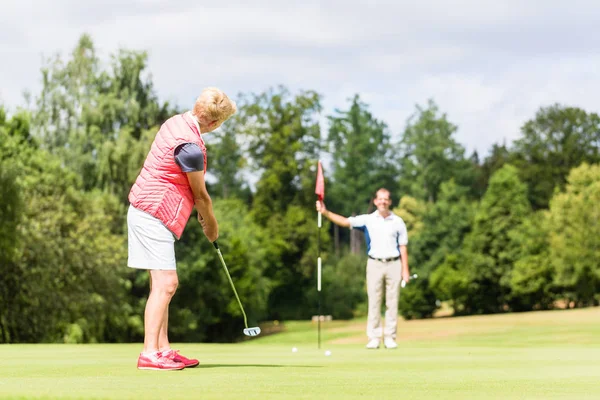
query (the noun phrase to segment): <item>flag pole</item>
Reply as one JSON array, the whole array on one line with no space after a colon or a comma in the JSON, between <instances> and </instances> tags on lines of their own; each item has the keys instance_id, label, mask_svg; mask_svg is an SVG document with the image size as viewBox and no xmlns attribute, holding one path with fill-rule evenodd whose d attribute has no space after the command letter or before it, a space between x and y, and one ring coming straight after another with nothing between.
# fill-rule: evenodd
<instances>
[{"instance_id":1,"label":"flag pole","mask_svg":"<svg viewBox=\"0 0 600 400\"><path fill-rule=\"evenodd\" d=\"M320 244L320 239L322 223L322 214L319 210L318 217L317 254L317 286L318 308L317 322L318 328L318 349L322 348L321 347L321 294L322 272L322 262L320 254L321 245ZM318 201L323 202L325 195L325 187L324 178L321 161L319 159L317 167L317 175L315 193L317 195Z\"/></svg>"},{"instance_id":2,"label":"flag pole","mask_svg":"<svg viewBox=\"0 0 600 400\"><path fill-rule=\"evenodd\" d=\"M321 347L321 271L322 267L320 253L320 237L322 222L322 213L318 211L318 242L317 249L318 247L317 270L317 279L318 301L318 349L322 348Z\"/></svg>"}]
</instances>

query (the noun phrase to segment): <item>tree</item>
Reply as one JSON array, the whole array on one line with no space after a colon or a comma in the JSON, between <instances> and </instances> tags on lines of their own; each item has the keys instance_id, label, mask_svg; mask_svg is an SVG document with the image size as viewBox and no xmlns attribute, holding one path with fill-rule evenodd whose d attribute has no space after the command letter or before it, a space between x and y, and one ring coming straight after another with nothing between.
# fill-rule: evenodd
<instances>
[{"instance_id":1,"label":"tree","mask_svg":"<svg viewBox=\"0 0 600 400\"><path fill-rule=\"evenodd\" d=\"M401 217L406 225L408 236L412 243L412 238L419 235L425 228L423 219L428 210L429 204L425 202L409 196L403 196L400 200L397 207L393 208L392 212Z\"/></svg>"},{"instance_id":2,"label":"tree","mask_svg":"<svg viewBox=\"0 0 600 400\"><path fill-rule=\"evenodd\" d=\"M430 287L439 301L448 301L453 310L455 315L468 314L474 311L466 308L469 304L468 300L469 294L470 277L468 274L468 267L465 263L469 262L463 250L446 255L442 264L435 269L430 276Z\"/></svg>"},{"instance_id":3,"label":"tree","mask_svg":"<svg viewBox=\"0 0 600 400\"><path fill-rule=\"evenodd\" d=\"M331 315L335 319L351 319L358 316L365 316L367 313L367 297L365 287L365 272L366 256L363 254L358 255L350 253L348 253L338 259L329 259L324 265L322 277L322 306L321 310L323 315ZM308 295L309 304L318 304L318 294L316 285L312 285L309 290Z\"/></svg>"},{"instance_id":4,"label":"tree","mask_svg":"<svg viewBox=\"0 0 600 400\"><path fill-rule=\"evenodd\" d=\"M401 299L402 306L401 311L405 317L416 317L431 316L437 308L436 297L446 300L448 295L439 286L439 282L432 281L431 275L436 273L437 269L444 263L447 256L460 251L465 237L471 228L475 207L467 198L468 189L460 187L452 180L441 184L437 202L424 208L417 224L409 224L420 227L417 229L413 228L409 233L409 250L411 269L418 273L419 286L411 284L409 288L403 291Z\"/></svg>"},{"instance_id":5,"label":"tree","mask_svg":"<svg viewBox=\"0 0 600 400\"><path fill-rule=\"evenodd\" d=\"M132 167L128 160L139 157L135 152L140 150L136 144L148 130L156 132L158 126L174 112L168 103L161 104L156 97L151 78L144 76L148 58L145 52L121 50L113 56L110 70L103 70L90 35L83 35L66 62L58 55L48 60L42 70L42 90L36 100L33 112L33 135L39 139L43 148L60 157L68 167L80 174L85 190L97 188L117 195L125 204L133 173L139 172L139 166ZM147 149L142 149L144 157Z\"/></svg>"},{"instance_id":6,"label":"tree","mask_svg":"<svg viewBox=\"0 0 600 400\"><path fill-rule=\"evenodd\" d=\"M21 235L19 235L18 228L23 218L24 208L24 203L19 182L20 170L15 156L23 142L17 139L13 128L12 120L7 121L4 109L0 106L0 234L0 277L0 302L3 306L0 310L0 343L7 343L11 341L12 333L11 319L7 309L16 293L15 281L19 278L10 274L14 269L20 255L19 251L21 244Z\"/></svg>"},{"instance_id":7,"label":"tree","mask_svg":"<svg viewBox=\"0 0 600 400\"><path fill-rule=\"evenodd\" d=\"M488 156L485 157L483 163L479 164L479 162L474 160L474 163L477 167L475 186L474 190L477 199L480 199L486 191L490 179L493 174L508 162L511 154L505 144L499 145L494 143Z\"/></svg>"},{"instance_id":8,"label":"tree","mask_svg":"<svg viewBox=\"0 0 600 400\"><path fill-rule=\"evenodd\" d=\"M266 258L269 266L264 274L274 282L268 301L270 317L276 319L304 317L310 313L306 295L308 286L312 284L315 270L316 234L314 203L314 169L319 144L320 132L318 114L321 108L319 94L309 91L292 96L287 89L282 87L261 94L244 97L238 102L243 123L239 131L247 137L251 164L260 175L252 203L252 217L258 225L265 228L270 239L266 246Z\"/></svg>"},{"instance_id":9,"label":"tree","mask_svg":"<svg viewBox=\"0 0 600 400\"><path fill-rule=\"evenodd\" d=\"M441 264L446 256L461 249L465 237L470 230L476 208L467 198L468 189L457 185L453 179L441 185L437 202L429 206L421 218L422 228L410 240L411 259L418 267L422 277L426 277Z\"/></svg>"},{"instance_id":10,"label":"tree","mask_svg":"<svg viewBox=\"0 0 600 400\"><path fill-rule=\"evenodd\" d=\"M557 104L552 106L540 109L536 114L534 119L527 121L521 129L523 137L515 141L513 147L511 161L519 170L521 179L528 185L528 196L534 209L547 208L556 186L560 189L564 188L569 171L583 162L594 163L600 162L600 116L595 113L588 113L581 109L572 107L565 107Z\"/></svg>"},{"instance_id":11,"label":"tree","mask_svg":"<svg viewBox=\"0 0 600 400\"><path fill-rule=\"evenodd\" d=\"M374 117L368 110L368 106L360 100L359 96L355 95L350 101L350 108L346 111L336 110L335 115L327 117L330 125L327 140L327 148L331 151L332 161L332 181L328 188L329 196L334 209L343 215L351 215L355 213L364 213L370 207L374 192L381 187L387 188L391 193L395 193L398 170L396 153L386 124Z\"/></svg>"},{"instance_id":12,"label":"tree","mask_svg":"<svg viewBox=\"0 0 600 400\"><path fill-rule=\"evenodd\" d=\"M241 311L213 246L206 239L198 222L192 217L178 246L178 270L180 283L177 295L172 300L174 317L170 323L171 340L178 341L182 340L220 342L239 340L243 323ZM254 324L264 319L267 314L267 299L273 283L265 272L269 265L268 250L269 238L264 229L253 221L247 206L240 199L215 199L213 203L215 214L218 219L220 228L219 245L237 291L241 299L250 324ZM147 293L147 274L144 274L137 290Z\"/></svg>"},{"instance_id":13,"label":"tree","mask_svg":"<svg viewBox=\"0 0 600 400\"><path fill-rule=\"evenodd\" d=\"M257 222L264 227L273 214L284 214L289 206L302 200L301 190L309 188L303 186L303 176L311 175L311 166L316 159L320 130L318 120L318 113L321 109L320 98L317 93L309 91L292 96L287 89L282 87L260 94L242 98L240 108L245 123L239 130L249 138L249 153L253 167L261 175L256 185L256 192L253 202L253 213Z\"/></svg>"},{"instance_id":14,"label":"tree","mask_svg":"<svg viewBox=\"0 0 600 400\"><path fill-rule=\"evenodd\" d=\"M578 307L597 303L593 296L600 290L600 225L600 164L590 165L585 163L572 170L568 177L564 192L558 193L550 200L549 221L549 259L556 271L555 283L568 300L573 300Z\"/></svg>"},{"instance_id":15,"label":"tree","mask_svg":"<svg viewBox=\"0 0 600 400\"><path fill-rule=\"evenodd\" d=\"M246 201L250 201L251 195L250 189L244 179L244 174L248 162L245 156L245 148L242 147L245 137L240 133L241 119L238 113L230 119L219 130L215 131L207 141L207 148L209 156L210 174L215 177L215 182L211 184L210 192L221 198L229 198L234 197L242 199Z\"/></svg>"},{"instance_id":16,"label":"tree","mask_svg":"<svg viewBox=\"0 0 600 400\"><path fill-rule=\"evenodd\" d=\"M423 200L435 202L439 192L440 185L453 177L458 184L469 187L473 184L475 177L474 165L464 156L464 148L452 137L458 128L448 121L445 114L439 115L439 110L433 101L429 101L427 108L417 107L417 112L413 115L409 119L400 144L401 170L399 185L402 194L408 194Z\"/></svg>"},{"instance_id":17,"label":"tree","mask_svg":"<svg viewBox=\"0 0 600 400\"><path fill-rule=\"evenodd\" d=\"M527 198L527 187L519 180L517 168L507 164L492 176L489 186L474 217L472 229L465 240L465 251L459 260L463 263L461 268L463 273L469 278L468 294L462 307L466 313L492 313L505 311L510 298L510 284L512 271L517 257L512 248L511 231L518 228L532 211Z\"/></svg>"},{"instance_id":18,"label":"tree","mask_svg":"<svg viewBox=\"0 0 600 400\"><path fill-rule=\"evenodd\" d=\"M516 261L510 279L511 294L510 299L511 308L516 311L526 311L536 309L549 309L553 307L553 302L555 298L553 280L555 273L550 257L549 234L550 233L547 214L546 210L539 210L524 220L522 224L510 233L511 243L510 247L516 254Z\"/></svg>"},{"instance_id":19,"label":"tree","mask_svg":"<svg viewBox=\"0 0 600 400\"><path fill-rule=\"evenodd\" d=\"M62 160L27 142L26 135L8 135L0 128L0 164L10 166L0 174L7 189L19 194L6 196L10 201L7 208L2 208L3 222L0 226L9 228L11 237L7 246L4 228L0 230L0 246L7 249L0 265L0 295L4 307L0 311L0 320L3 342L86 342L123 340L129 335L131 308L127 306L127 284L123 259L125 244L125 236L113 233L115 199L108 195L83 192L77 176L62 165Z\"/></svg>"}]
</instances>

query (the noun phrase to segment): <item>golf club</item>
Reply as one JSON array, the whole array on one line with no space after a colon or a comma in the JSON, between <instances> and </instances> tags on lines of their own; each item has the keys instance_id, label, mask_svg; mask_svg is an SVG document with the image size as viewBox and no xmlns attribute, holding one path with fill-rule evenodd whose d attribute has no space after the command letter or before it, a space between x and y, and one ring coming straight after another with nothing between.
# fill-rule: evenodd
<instances>
[{"instance_id":1,"label":"golf club","mask_svg":"<svg viewBox=\"0 0 600 400\"><path fill-rule=\"evenodd\" d=\"M213 245L217 251L223 267L225 271L232 288L241 310L244 318L245 330L244 328L243 333L247 336L256 336L260 334L261 330L259 327L248 327L247 318L243 307L234 285L223 257L216 240L213 244Z\"/></svg>"},{"instance_id":2,"label":"golf club","mask_svg":"<svg viewBox=\"0 0 600 400\"><path fill-rule=\"evenodd\" d=\"M410 275L411 280L412 279L414 279L418 278L418 275L417 274L412 274L414 275ZM404 278L401 282L401 286L403 289L406 285L406 281L405 283Z\"/></svg>"}]
</instances>

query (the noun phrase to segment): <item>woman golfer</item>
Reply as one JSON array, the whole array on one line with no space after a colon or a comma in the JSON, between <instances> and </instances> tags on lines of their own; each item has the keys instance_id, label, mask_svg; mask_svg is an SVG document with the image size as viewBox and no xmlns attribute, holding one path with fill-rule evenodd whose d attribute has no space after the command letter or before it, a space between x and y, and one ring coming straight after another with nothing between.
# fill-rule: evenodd
<instances>
[{"instance_id":1,"label":"woman golfer","mask_svg":"<svg viewBox=\"0 0 600 400\"><path fill-rule=\"evenodd\" d=\"M198 360L187 358L170 348L168 337L168 310L170 302L178 286L174 245L175 240L180 238L194 206L198 213L198 219L208 240L214 242L218 237L218 224L213 212L211 199L205 186L206 150L202 134L213 131L236 112L236 105L220 89L208 88L203 90L195 103L192 111L173 116L162 125L156 136L140 173L131 189L129 196L130 205L127 216L128 226L128 267L148 270L150 275L150 291L146 305L144 319L144 346L137 363L138 369L163 370L176 370L199 365Z\"/></svg>"}]
</instances>

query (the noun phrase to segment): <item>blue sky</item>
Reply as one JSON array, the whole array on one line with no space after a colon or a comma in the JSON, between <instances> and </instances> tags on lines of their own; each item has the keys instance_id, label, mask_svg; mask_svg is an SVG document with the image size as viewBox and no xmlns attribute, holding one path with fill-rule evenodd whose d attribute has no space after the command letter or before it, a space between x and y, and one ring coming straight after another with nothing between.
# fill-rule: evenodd
<instances>
[{"instance_id":1,"label":"blue sky","mask_svg":"<svg viewBox=\"0 0 600 400\"><path fill-rule=\"evenodd\" d=\"M235 1L220 2L165 0L48 0L3 0L0 16L0 101L12 110L23 103L23 90L38 93L42 58L58 52L66 56L82 33L90 33L103 60L120 47L148 51L150 69L159 97L185 107L191 104L204 86L218 86L234 96L241 92L261 92L281 83L292 90L311 89L323 94L325 113L347 106L347 98L359 93L376 118L385 121L395 136L402 131L415 106L433 99L458 128L456 139L470 151L477 149L484 156L493 143L509 143L519 136L520 126L534 115L538 108L556 103L581 107L591 112L600 112L600 3L590 0L554 1L502 0L340 1Z\"/></svg>"}]
</instances>

